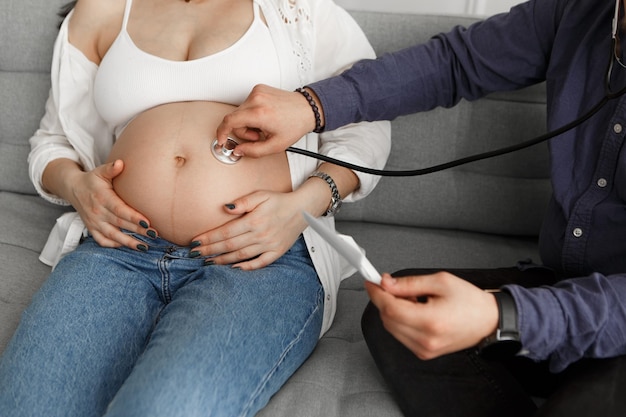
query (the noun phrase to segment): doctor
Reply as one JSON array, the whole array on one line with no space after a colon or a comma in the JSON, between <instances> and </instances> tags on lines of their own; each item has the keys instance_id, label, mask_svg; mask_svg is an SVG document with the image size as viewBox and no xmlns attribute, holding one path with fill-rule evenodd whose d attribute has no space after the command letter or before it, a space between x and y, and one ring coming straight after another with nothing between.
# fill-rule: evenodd
<instances>
[{"instance_id":1,"label":"doctor","mask_svg":"<svg viewBox=\"0 0 626 417\"><path fill-rule=\"evenodd\" d=\"M405 415L450 416L626 416L626 398L618 392L626 390L626 229L626 128L626 97L610 100L598 113L578 127L550 141L553 195L545 216L539 243L543 265L525 270L515 268L492 271L417 271L402 279L385 274L381 286L365 283L372 302L363 315L363 333L379 368L396 393ZM626 87L626 63L622 44L624 7L621 0L531 0L467 28L457 27L422 44L360 63L339 76L306 86L311 99L300 94L257 85L241 108L226 116L217 131L221 143L231 131L255 142L239 145L234 153L254 157L284 150L304 133L316 129L331 130L351 122L392 119L400 115L454 105L462 99L473 100L495 91L516 89L546 81L549 130L556 129L579 117L606 95ZM495 278L501 288L495 293L482 290ZM544 285L529 286L509 283L528 279ZM532 397L546 397L539 408ZM415 302L419 296L427 296L427 303Z\"/></svg>"}]
</instances>

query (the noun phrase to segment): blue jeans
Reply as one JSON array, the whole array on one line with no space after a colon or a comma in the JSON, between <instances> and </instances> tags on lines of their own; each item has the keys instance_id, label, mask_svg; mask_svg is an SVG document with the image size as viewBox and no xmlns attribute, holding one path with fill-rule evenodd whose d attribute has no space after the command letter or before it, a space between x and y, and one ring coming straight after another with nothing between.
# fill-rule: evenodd
<instances>
[{"instance_id":1,"label":"blue jeans","mask_svg":"<svg viewBox=\"0 0 626 417\"><path fill-rule=\"evenodd\" d=\"M244 271L228 266L204 266L204 259L187 257L191 248L176 246L162 239L146 240L150 249L145 253L124 248L104 249L88 237L76 250L64 257L33 299L0 362L0 415L37 417L142 416L251 416L261 409L312 352L318 340L322 323L324 293L302 238L281 258L269 266L255 271Z\"/></svg>"}]
</instances>

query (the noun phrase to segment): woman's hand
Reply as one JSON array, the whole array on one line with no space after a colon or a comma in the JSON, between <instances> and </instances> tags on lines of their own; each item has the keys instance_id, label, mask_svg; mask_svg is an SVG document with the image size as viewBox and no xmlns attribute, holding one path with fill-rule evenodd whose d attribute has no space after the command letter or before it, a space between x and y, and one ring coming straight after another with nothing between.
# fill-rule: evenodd
<instances>
[{"instance_id":1,"label":"woman's hand","mask_svg":"<svg viewBox=\"0 0 626 417\"><path fill-rule=\"evenodd\" d=\"M431 275L413 276L395 279L388 274L384 274L381 286L366 282L366 288L372 301L378 308L385 328L397 339L421 359L430 359L477 345L497 328L498 310L494 295L484 291L464 280L446 272ZM418 302L423 296L427 296L427 302Z\"/></svg>"},{"instance_id":2,"label":"woman's hand","mask_svg":"<svg viewBox=\"0 0 626 417\"><path fill-rule=\"evenodd\" d=\"M133 249L146 250L146 246L130 236L122 232L120 228L152 237L156 237L156 231L149 228L149 222L144 216L125 203L117 194L113 188L112 182L124 169L123 161L117 160L112 163L102 165L89 172L73 169L66 169L65 176L64 192L59 194L69 201L79 214L86 227L98 244L104 247L115 247L126 246Z\"/></svg>"},{"instance_id":3,"label":"woman's hand","mask_svg":"<svg viewBox=\"0 0 626 417\"><path fill-rule=\"evenodd\" d=\"M235 267L245 270L257 269L269 265L289 250L307 225L302 215L302 201L295 192L285 193L262 191L258 191L238 199L225 207L226 212L241 216L215 229L202 234L192 240L201 244L193 249L204 256L211 255L218 255L209 260L219 264L231 264Z\"/></svg>"},{"instance_id":4,"label":"woman's hand","mask_svg":"<svg viewBox=\"0 0 626 417\"><path fill-rule=\"evenodd\" d=\"M192 243L199 256L218 255L210 259L217 264L235 264L232 266L247 270L257 269L271 264L290 249L298 237L308 226L301 212L305 211L315 216L319 216L326 212L331 199L331 191L326 181L317 177L310 177L294 191L286 193L263 191L257 191L238 199L225 207L228 213L241 216L215 229L202 234L193 239ZM349 169L325 163L319 166L318 170L325 172L333 178L342 198L357 189L359 184L358 177Z\"/></svg>"}]
</instances>

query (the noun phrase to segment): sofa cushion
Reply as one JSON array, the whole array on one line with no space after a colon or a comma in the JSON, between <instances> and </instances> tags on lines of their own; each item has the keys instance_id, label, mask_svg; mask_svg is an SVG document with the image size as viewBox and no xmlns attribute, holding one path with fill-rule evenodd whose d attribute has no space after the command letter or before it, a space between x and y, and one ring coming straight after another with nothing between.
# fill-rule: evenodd
<instances>
[{"instance_id":1,"label":"sofa cushion","mask_svg":"<svg viewBox=\"0 0 626 417\"><path fill-rule=\"evenodd\" d=\"M360 327L360 315L368 301L367 295L363 289L361 278L354 277L353 289L343 288L339 291L337 315L332 327L319 342L311 356L272 399L268 405L256 415L260 417L329 416L352 417L401 417L402 413L376 367L361 334Z\"/></svg>"},{"instance_id":2,"label":"sofa cushion","mask_svg":"<svg viewBox=\"0 0 626 417\"><path fill-rule=\"evenodd\" d=\"M513 266L519 261L529 259L538 262L537 236L525 237L498 235L457 230L446 230L430 228L422 228L359 222L342 221L337 223L337 228L340 232L353 236L359 245L365 249L368 258L380 272L391 272L408 268L492 268ZM362 287L362 281L355 280L342 283L342 287L352 282Z\"/></svg>"},{"instance_id":3,"label":"sofa cushion","mask_svg":"<svg viewBox=\"0 0 626 417\"><path fill-rule=\"evenodd\" d=\"M2 128L0 132L0 190L14 191L22 193L35 194L34 188L28 178L26 159L30 149L28 140L37 128L44 111L44 106L50 83L49 71L53 44L59 21L57 14L59 8L67 0L49 0L44 2L36 0L3 0L0 4L0 37L2 44L0 51L0 104L0 124Z\"/></svg>"},{"instance_id":4,"label":"sofa cushion","mask_svg":"<svg viewBox=\"0 0 626 417\"><path fill-rule=\"evenodd\" d=\"M0 192L0 207L2 211L0 218L0 264L2 268L0 283L0 354L4 349L5 345L17 326L22 311L30 301L32 295L39 287L50 272L50 268L39 261L38 257L56 218L61 215L65 208L51 205L39 197L23 195L10 192Z\"/></svg>"},{"instance_id":5,"label":"sofa cushion","mask_svg":"<svg viewBox=\"0 0 626 417\"><path fill-rule=\"evenodd\" d=\"M28 176L27 156L30 150L29 139L37 128L44 112L44 105L48 92L50 81L49 74L44 73L0 71L0 102L11 104L0 106L0 124L2 128L0 135L0 190L16 192L26 194L37 194Z\"/></svg>"}]
</instances>

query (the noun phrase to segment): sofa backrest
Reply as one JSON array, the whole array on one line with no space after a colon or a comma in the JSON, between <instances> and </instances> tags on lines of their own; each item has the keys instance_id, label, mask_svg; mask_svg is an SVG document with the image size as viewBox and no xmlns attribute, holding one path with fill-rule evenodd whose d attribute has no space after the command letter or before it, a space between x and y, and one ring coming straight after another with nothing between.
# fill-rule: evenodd
<instances>
[{"instance_id":1,"label":"sofa backrest","mask_svg":"<svg viewBox=\"0 0 626 417\"><path fill-rule=\"evenodd\" d=\"M53 45L59 22L57 14L61 5L68 0L1 0L0 5L0 191L10 191L31 194L36 193L28 178L27 163L27 156L30 149L28 140L37 128L44 111L44 107L50 84L50 63Z\"/></svg>"},{"instance_id":2,"label":"sofa backrest","mask_svg":"<svg viewBox=\"0 0 626 417\"><path fill-rule=\"evenodd\" d=\"M515 153L465 165L445 171L418 177L384 177L372 194L362 201L344 205L338 219L435 228L456 229L510 235L537 235L550 192L548 148L545 143ZM545 132L545 87L543 84L515 92L498 93L473 102L463 101L451 109L438 109L420 114L404 116L392 121L392 151L387 164L388 169L401 170L423 168L486 151L519 143ZM426 40L436 34L449 31L455 25L469 26L476 18L453 16L434 16L364 12L350 12L364 30L379 56Z\"/></svg>"}]
</instances>

